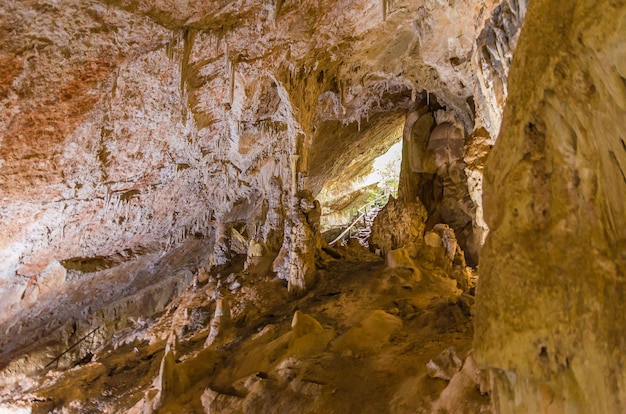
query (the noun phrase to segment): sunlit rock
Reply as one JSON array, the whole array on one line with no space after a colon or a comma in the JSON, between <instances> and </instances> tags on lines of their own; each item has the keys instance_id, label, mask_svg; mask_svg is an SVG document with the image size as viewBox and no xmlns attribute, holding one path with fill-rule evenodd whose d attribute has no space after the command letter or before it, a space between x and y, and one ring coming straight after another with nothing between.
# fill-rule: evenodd
<instances>
[{"instance_id":1,"label":"sunlit rock","mask_svg":"<svg viewBox=\"0 0 626 414\"><path fill-rule=\"evenodd\" d=\"M386 256L387 252L400 248L404 248L410 256L415 256L423 242L423 236L427 214L425 208L419 200L412 202L406 202L390 197L388 203L379 213L374 221L370 238L370 249L374 250L380 250L381 255ZM394 232L389 232L390 227L398 230Z\"/></svg>"}]
</instances>

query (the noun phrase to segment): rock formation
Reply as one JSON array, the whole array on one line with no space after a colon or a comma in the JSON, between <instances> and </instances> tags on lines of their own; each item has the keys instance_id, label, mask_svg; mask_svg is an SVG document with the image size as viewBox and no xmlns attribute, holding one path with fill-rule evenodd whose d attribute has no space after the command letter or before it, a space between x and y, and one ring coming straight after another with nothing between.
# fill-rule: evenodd
<instances>
[{"instance_id":1,"label":"rock formation","mask_svg":"<svg viewBox=\"0 0 626 414\"><path fill-rule=\"evenodd\" d=\"M485 211L490 233L481 257L481 275L477 299L476 362L494 368L495 396L500 412L514 413L623 412L626 408L624 389L626 373L621 367L624 359L623 313L625 224L624 205L626 198L626 138L622 126L626 118L626 31L626 3L601 1L552 2L539 0L531 2L509 78L509 95L499 139L485 167Z\"/></svg>"},{"instance_id":2,"label":"rock formation","mask_svg":"<svg viewBox=\"0 0 626 414\"><path fill-rule=\"evenodd\" d=\"M455 112L466 130L471 130L476 119L467 101L479 86L472 76L477 37L488 25L497 4L460 1L451 6L432 0L423 3L321 2L233 2L209 7L200 2L154 7L146 3L66 2L60 5L34 0L27 2L5 2L2 6L2 128L2 210L3 234L0 246L3 314L5 320L19 312L20 299L29 280L43 279L42 272L56 260L79 279L134 259L171 249L192 237L209 240L212 264L219 265L230 259L229 234L234 223L245 224L245 238L264 241L270 254L278 252L291 231L287 218L299 203L294 194L308 188L315 194L327 183L360 174L367 162L390 145L389 132L418 101L431 97Z\"/></svg>"}]
</instances>

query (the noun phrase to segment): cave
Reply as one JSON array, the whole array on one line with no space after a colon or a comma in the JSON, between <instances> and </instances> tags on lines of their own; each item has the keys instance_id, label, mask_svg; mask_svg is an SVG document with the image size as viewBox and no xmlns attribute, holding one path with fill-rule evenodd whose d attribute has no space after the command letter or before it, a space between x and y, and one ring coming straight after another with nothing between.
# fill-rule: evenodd
<instances>
[{"instance_id":1,"label":"cave","mask_svg":"<svg viewBox=\"0 0 626 414\"><path fill-rule=\"evenodd\" d=\"M142 0L5 0L0 7L0 413L495 413L626 413L626 305L626 1L622 0L296 0L241 0L157 2ZM376 159L401 142L393 190L364 182Z\"/></svg>"}]
</instances>

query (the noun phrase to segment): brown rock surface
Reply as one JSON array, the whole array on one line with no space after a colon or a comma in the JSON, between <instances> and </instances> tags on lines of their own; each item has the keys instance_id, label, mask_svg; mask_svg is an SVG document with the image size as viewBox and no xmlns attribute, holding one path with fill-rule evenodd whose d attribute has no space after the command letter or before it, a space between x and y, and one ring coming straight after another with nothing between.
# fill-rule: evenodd
<instances>
[{"instance_id":1,"label":"brown rock surface","mask_svg":"<svg viewBox=\"0 0 626 414\"><path fill-rule=\"evenodd\" d=\"M623 126L626 121L626 41L626 4L621 1L539 1L531 1L509 78L509 94L501 132L485 168L485 214L491 231L481 257L481 275L477 298L476 361L483 366L494 368L496 389L493 394L502 413L617 413L626 411L624 352L624 285L626 225L624 202L626 198L626 137Z\"/></svg>"},{"instance_id":2,"label":"brown rock surface","mask_svg":"<svg viewBox=\"0 0 626 414\"><path fill-rule=\"evenodd\" d=\"M458 298L460 291L454 287L444 269L437 267L426 268L420 281L410 271L387 268L381 259L359 245L336 250L344 257L340 260L330 260L317 285L303 298L293 298L275 277L247 272L210 272L207 281L190 287L160 311L148 316L116 334L111 341L90 343L85 341L70 354L61 357L61 366L71 364L72 368L66 370L49 367L46 375L26 377L5 371L0 380L0 408L28 406L35 412L63 411L70 413L91 412L285 412L429 413L446 385L445 381L428 377L426 363L452 344L463 358L468 351L472 335L472 319L462 311ZM476 384L466 383L456 388L456 393L470 395ZM94 352L93 361L77 363L88 351Z\"/></svg>"},{"instance_id":3,"label":"brown rock surface","mask_svg":"<svg viewBox=\"0 0 626 414\"><path fill-rule=\"evenodd\" d=\"M376 217L372 226L372 232L370 238L370 248L373 252L378 250L383 257L390 251L396 249L405 248L410 256L415 257L423 243L423 236L427 214L425 209L419 200L412 202L404 202L390 195L389 201ZM390 233L389 228L398 229Z\"/></svg>"}]
</instances>

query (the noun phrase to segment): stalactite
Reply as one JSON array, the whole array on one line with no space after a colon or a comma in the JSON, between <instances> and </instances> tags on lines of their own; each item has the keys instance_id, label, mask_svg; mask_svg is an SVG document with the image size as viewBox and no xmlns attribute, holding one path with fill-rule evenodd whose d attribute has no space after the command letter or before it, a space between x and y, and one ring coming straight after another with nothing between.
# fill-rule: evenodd
<instances>
[{"instance_id":1,"label":"stalactite","mask_svg":"<svg viewBox=\"0 0 626 414\"><path fill-rule=\"evenodd\" d=\"M230 90L229 99L231 107L234 101L235 78L237 60L238 59L234 58L230 61Z\"/></svg>"},{"instance_id":2,"label":"stalactite","mask_svg":"<svg viewBox=\"0 0 626 414\"><path fill-rule=\"evenodd\" d=\"M104 200L104 214L106 215L108 213L111 201L111 192L109 188L107 186L106 193Z\"/></svg>"},{"instance_id":3,"label":"stalactite","mask_svg":"<svg viewBox=\"0 0 626 414\"><path fill-rule=\"evenodd\" d=\"M119 212L119 207L121 202L121 198L119 193L115 193L112 197L113 201L113 214L117 214L118 210Z\"/></svg>"},{"instance_id":4,"label":"stalactite","mask_svg":"<svg viewBox=\"0 0 626 414\"><path fill-rule=\"evenodd\" d=\"M184 125L186 124L188 105L188 70L189 58L192 50L195 37L195 30L190 28L185 28L182 35L183 41L183 51L180 64L180 94L183 107L183 113L182 120Z\"/></svg>"},{"instance_id":5,"label":"stalactite","mask_svg":"<svg viewBox=\"0 0 626 414\"><path fill-rule=\"evenodd\" d=\"M296 154L290 156L291 165L292 177L292 190L294 195L294 197L297 192L298 188L297 177L297 163L300 156Z\"/></svg>"},{"instance_id":6,"label":"stalactite","mask_svg":"<svg viewBox=\"0 0 626 414\"><path fill-rule=\"evenodd\" d=\"M276 26L283 4L284 0L276 0L275 6L274 23Z\"/></svg>"},{"instance_id":7,"label":"stalactite","mask_svg":"<svg viewBox=\"0 0 626 414\"><path fill-rule=\"evenodd\" d=\"M220 44L222 41L222 39L219 34L216 34L215 37L215 56L219 56L220 52Z\"/></svg>"},{"instance_id":8,"label":"stalactite","mask_svg":"<svg viewBox=\"0 0 626 414\"><path fill-rule=\"evenodd\" d=\"M179 36L175 33L170 40L166 45L166 55L170 61L174 61L174 57L175 57L178 46L179 40Z\"/></svg>"}]
</instances>

